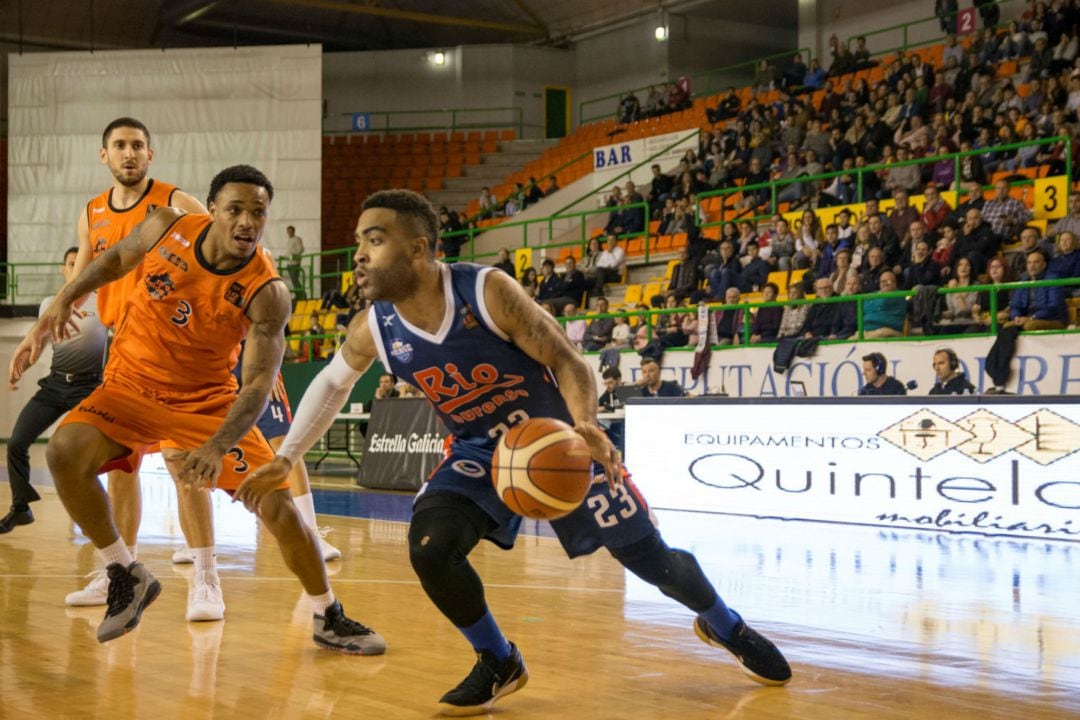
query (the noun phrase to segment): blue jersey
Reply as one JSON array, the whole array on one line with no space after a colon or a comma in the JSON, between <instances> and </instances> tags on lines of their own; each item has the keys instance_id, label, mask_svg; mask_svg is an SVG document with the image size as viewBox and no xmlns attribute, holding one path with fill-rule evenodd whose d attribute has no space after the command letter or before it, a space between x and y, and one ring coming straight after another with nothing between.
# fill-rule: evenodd
<instances>
[{"instance_id":1,"label":"blue jersey","mask_svg":"<svg viewBox=\"0 0 1080 720\"><path fill-rule=\"evenodd\" d=\"M573 425L572 417L551 370L530 357L495 326L485 304L483 289L486 275L498 269L467 263L440 266L444 282L446 313L442 325L434 335L406 323L391 303L377 302L370 307L369 323L379 356L387 371L417 387L428 399L457 444L465 444L482 451L493 452L499 435L518 422L531 417L553 417Z\"/></svg>"},{"instance_id":2,"label":"blue jersey","mask_svg":"<svg viewBox=\"0 0 1080 720\"><path fill-rule=\"evenodd\" d=\"M286 436L291 426L292 418L287 396L281 401L275 400L271 393L264 411L256 422L256 426L267 440ZM237 363L232 371L238 383L238 390L241 385L241 375L245 343L241 341L241 351ZM277 380L281 381L280 372Z\"/></svg>"},{"instance_id":3,"label":"blue jersey","mask_svg":"<svg viewBox=\"0 0 1080 720\"><path fill-rule=\"evenodd\" d=\"M368 322L377 351L386 370L420 388L454 438L450 450L422 487L416 503L426 496L449 493L469 498L497 522L488 539L503 547L511 547L522 523L500 500L491 482L491 460L500 434L529 417L553 417L573 425L573 420L550 369L531 358L494 325L484 301L484 284L487 273L501 270L464 263L440 266L447 310L440 328L432 335L405 322L391 303L377 302L370 307ZM628 479L614 492L603 482L593 483L585 502L571 514L550 524L570 557L593 552L600 547L619 548L639 541L656 531L647 505Z\"/></svg>"}]
</instances>

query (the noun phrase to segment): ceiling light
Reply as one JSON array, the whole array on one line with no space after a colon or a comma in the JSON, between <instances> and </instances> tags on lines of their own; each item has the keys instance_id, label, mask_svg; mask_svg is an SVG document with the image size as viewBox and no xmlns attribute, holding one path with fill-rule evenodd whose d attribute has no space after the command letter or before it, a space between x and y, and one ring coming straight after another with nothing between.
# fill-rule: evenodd
<instances>
[{"instance_id":1,"label":"ceiling light","mask_svg":"<svg viewBox=\"0 0 1080 720\"><path fill-rule=\"evenodd\" d=\"M441 51L438 51L432 54L432 63L437 66L445 65L446 61L445 53Z\"/></svg>"},{"instance_id":2,"label":"ceiling light","mask_svg":"<svg viewBox=\"0 0 1080 720\"><path fill-rule=\"evenodd\" d=\"M654 35L657 42L665 42L668 37L668 28L663 25L659 25L655 28Z\"/></svg>"}]
</instances>

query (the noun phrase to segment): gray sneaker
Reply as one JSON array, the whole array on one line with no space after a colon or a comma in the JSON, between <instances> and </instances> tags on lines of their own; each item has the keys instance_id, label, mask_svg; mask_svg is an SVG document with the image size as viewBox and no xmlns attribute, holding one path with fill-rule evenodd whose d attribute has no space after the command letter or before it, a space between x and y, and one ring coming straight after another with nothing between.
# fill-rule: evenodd
<instances>
[{"instance_id":1,"label":"gray sneaker","mask_svg":"<svg viewBox=\"0 0 1080 720\"><path fill-rule=\"evenodd\" d=\"M386 652L386 642L377 632L345 616L340 602L336 601L327 608L324 615L315 614L313 640L321 647L349 654L364 655L380 655Z\"/></svg>"},{"instance_id":2,"label":"gray sneaker","mask_svg":"<svg viewBox=\"0 0 1080 720\"><path fill-rule=\"evenodd\" d=\"M119 637L132 630L139 624L143 610L155 600L161 591L161 585L141 563L134 561L126 568L118 563L110 564L107 568L109 581L108 590L108 605L105 616L98 628L97 635L99 642L104 643Z\"/></svg>"}]
</instances>

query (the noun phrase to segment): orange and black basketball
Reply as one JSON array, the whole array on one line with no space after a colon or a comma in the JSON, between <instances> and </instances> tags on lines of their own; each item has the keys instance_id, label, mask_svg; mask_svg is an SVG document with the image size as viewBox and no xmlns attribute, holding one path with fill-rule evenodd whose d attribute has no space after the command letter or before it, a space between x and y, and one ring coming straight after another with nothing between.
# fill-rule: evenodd
<instances>
[{"instance_id":1,"label":"orange and black basketball","mask_svg":"<svg viewBox=\"0 0 1080 720\"><path fill-rule=\"evenodd\" d=\"M492 479L501 500L514 512L527 518L542 519L555 519L567 515L579 506L586 496L592 480L591 456L587 443L570 425L554 418L532 418L514 426L501 437L492 461Z\"/></svg>"}]
</instances>

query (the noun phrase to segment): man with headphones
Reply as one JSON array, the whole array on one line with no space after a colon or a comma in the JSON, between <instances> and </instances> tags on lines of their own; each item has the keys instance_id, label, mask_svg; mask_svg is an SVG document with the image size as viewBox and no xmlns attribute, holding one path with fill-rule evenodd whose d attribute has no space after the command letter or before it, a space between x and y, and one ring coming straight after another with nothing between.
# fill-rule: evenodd
<instances>
[{"instance_id":1,"label":"man with headphones","mask_svg":"<svg viewBox=\"0 0 1080 720\"><path fill-rule=\"evenodd\" d=\"M895 378L886 374L887 366L887 361L883 353L875 352L862 357L863 365L863 374L865 382L858 394L862 396L895 395L907 395L905 386Z\"/></svg>"},{"instance_id":2,"label":"man with headphones","mask_svg":"<svg viewBox=\"0 0 1080 720\"><path fill-rule=\"evenodd\" d=\"M954 395L975 394L976 390L974 386L960 369L960 364L957 354L951 348L942 348L935 352L932 365L936 376L936 382L928 394L933 395Z\"/></svg>"}]
</instances>

